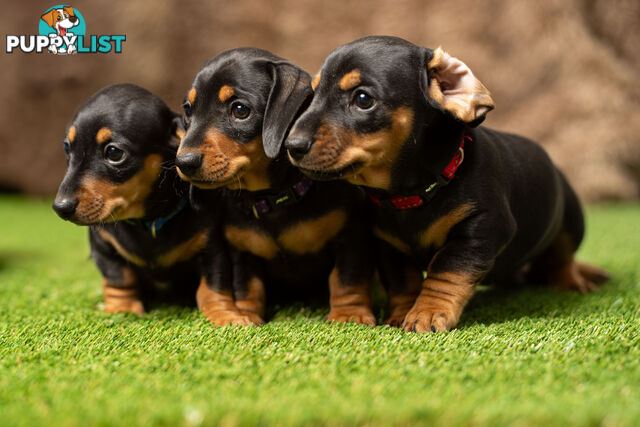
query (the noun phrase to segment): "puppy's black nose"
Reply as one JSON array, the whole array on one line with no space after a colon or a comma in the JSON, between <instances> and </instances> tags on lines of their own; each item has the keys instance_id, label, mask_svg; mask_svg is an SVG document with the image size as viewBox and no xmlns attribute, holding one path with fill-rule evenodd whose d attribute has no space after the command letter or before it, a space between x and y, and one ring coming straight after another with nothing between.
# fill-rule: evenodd
<instances>
[{"instance_id":1,"label":"puppy's black nose","mask_svg":"<svg viewBox=\"0 0 640 427\"><path fill-rule=\"evenodd\" d=\"M299 136L289 136L285 142L285 146L289 152L292 158L297 161L301 159L306 154L310 151L312 145L312 141L310 138Z\"/></svg>"},{"instance_id":2,"label":"puppy's black nose","mask_svg":"<svg viewBox=\"0 0 640 427\"><path fill-rule=\"evenodd\" d=\"M70 16L69 19L69 20L71 23L75 23L78 19L78 18L74 16Z\"/></svg>"},{"instance_id":3,"label":"puppy's black nose","mask_svg":"<svg viewBox=\"0 0 640 427\"><path fill-rule=\"evenodd\" d=\"M177 155L175 163L182 173L186 175L193 175L201 166L203 159L203 155L199 153L195 152L191 152L187 151L187 152Z\"/></svg>"},{"instance_id":4,"label":"puppy's black nose","mask_svg":"<svg viewBox=\"0 0 640 427\"><path fill-rule=\"evenodd\" d=\"M62 219L67 220L71 218L74 214L78 205L79 201L77 199L69 198L65 198L57 199L57 197L52 206L56 212Z\"/></svg>"}]
</instances>

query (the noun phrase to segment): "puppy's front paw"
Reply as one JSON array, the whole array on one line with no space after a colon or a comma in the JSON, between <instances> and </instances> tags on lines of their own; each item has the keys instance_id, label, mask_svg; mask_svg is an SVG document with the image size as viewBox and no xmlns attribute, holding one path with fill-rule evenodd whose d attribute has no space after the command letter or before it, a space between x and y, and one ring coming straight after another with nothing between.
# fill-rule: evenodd
<instances>
[{"instance_id":1,"label":"puppy's front paw","mask_svg":"<svg viewBox=\"0 0 640 427\"><path fill-rule=\"evenodd\" d=\"M457 317L453 312L436 311L429 309L422 309L418 307L414 307L406 316L402 325L403 329L409 332L415 332L422 333L430 331L433 332L443 332L448 331L454 327L457 323Z\"/></svg>"},{"instance_id":2,"label":"puppy's front paw","mask_svg":"<svg viewBox=\"0 0 640 427\"><path fill-rule=\"evenodd\" d=\"M251 311L240 310L240 313L250 319L253 325L258 326L264 325L266 323L261 316Z\"/></svg>"},{"instance_id":3,"label":"puppy's front paw","mask_svg":"<svg viewBox=\"0 0 640 427\"><path fill-rule=\"evenodd\" d=\"M121 299L123 300L115 299L105 299L105 303L104 310L107 313L132 313L137 315L141 315L145 313L144 307L142 301L135 299Z\"/></svg>"},{"instance_id":4,"label":"puppy's front paw","mask_svg":"<svg viewBox=\"0 0 640 427\"><path fill-rule=\"evenodd\" d=\"M450 275L425 279L423 289L412 308L407 314L401 327L407 331L424 332L449 331L457 324L464 306L473 293L473 287L468 280L459 280L460 276Z\"/></svg>"},{"instance_id":5,"label":"puppy's front paw","mask_svg":"<svg viewBox=\"0 0 640 427\"><path fill-rule=\"evenodd\" d=\"M137 289L130 287L122 288L106 285L103 285L104 307L104 311L108 313L132 313L137 315L141 315L145 312L143 304L138 295Z\"/></svg>"},{"instance_id":6,"label":"puppy's front paw","mask_svg":"<svg viewBox=\"0 0 640 427\"><path fill-rule=\"evenodd\" d=\"M370 308L359 306L343 306L332 308L328 316L328 321L345 322L352 322L372 326L376 325L375 317Z\"/></svg>"},{"instance_id":7,"label":"puppy's front paw","mask_svg":"<svg viewBox=\"0 0 640 427\"><path fill-rule=\"evenodd\" d=\"M417 293L408 293L406 294L398 295L390 298L389 306L391 313L389 317L385 320L384 324L394 327L400 327L414 303L417 297Z\"/></svg>"},{"instance_id":8,"label":"puppy's front paw","mask_svg":"<svg viewBox=\"0 0 640 427\"><path fill-rule=\"evenodd\" d=\"M238 310L205 310L207 309L201 311L205 317L210 320L213 325L218 327L229 326L251 326L264 324L264 321L254 314L250 314L247 312L241 312Z\"/></svg>"}]
</instances>

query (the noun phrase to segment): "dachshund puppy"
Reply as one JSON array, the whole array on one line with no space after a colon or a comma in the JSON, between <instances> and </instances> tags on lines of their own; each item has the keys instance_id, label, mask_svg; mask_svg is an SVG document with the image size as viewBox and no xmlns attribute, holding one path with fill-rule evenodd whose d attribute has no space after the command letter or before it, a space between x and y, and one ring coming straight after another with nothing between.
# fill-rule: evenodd
<instances>
[{"instance_id":1,"label":"dachshund puppy","mask_svg":"<svg viewBox=\"0 0 640 427\"><path fill-rule=\"evenodd\" d=\"M382 241L380 275L392 298L418 296L402 325L408 331L448 331L456 325L463 309L478 282L513 283L526 268L533 277L565 288L588 292L607 279L605 271L575 261L574 255L584 235L584 221L579 201L565 178L540 146L524 138L478 126L494 106L490 93L465 64L442 50L419 47L399 38L375 36L357 40L340 47L328 56L314 82L315 94L308 108L296 121L285 144L292 162L312 178L345 180L366 190L374 205L373 232Z\"/></svg>"},{"instance_id":2,"label":"dachshund puppy","mask_svg":"<svg viewBox=\"0 0 640 427\"><path fill-rule=\"evenodd\" d=\"M364 195L358 188L339 182L324 183L311 181L289 163L281 147L298 111L312 94L309 75L296 66L266 51L252 48L241 48L224 52L207 62L196 76L184 104L186 133L182 139L176 160L179 176L200 188L224 188L224 204L223 233L232 253L234 288L224 288L213 285L199 287L198 304L214 318L216 308L234 305L263 319L265 311L265 286L270 294L279 290L302 294L329 283L331 309L328 319L375 325L375 320L371 308L370 285L373 269L367 212L363 207Z\"/></svg>"},{"instance_id":3,"label":"dachshund puppy","mask_svg":"<svg viewBox=\"0 0 640 427\"><path fill-rule=\"evenodd\" d=\"M182 121L179 115L171 111L164 102L143 88L130 84L119 84L104 88L84 102L69 124L63 144L67 158L68 168L52 207L61 218L89 227L91 255L103 277L103 289L106 312L129 312L140 314L144 313L144 301L166 286L177 294L194 293L199 282L231 281L228 255L211 224L212 220L196 214L188 202L189 186L177 177L174 162L179 140L176 134Z\"/></svg>"}]
</instances>

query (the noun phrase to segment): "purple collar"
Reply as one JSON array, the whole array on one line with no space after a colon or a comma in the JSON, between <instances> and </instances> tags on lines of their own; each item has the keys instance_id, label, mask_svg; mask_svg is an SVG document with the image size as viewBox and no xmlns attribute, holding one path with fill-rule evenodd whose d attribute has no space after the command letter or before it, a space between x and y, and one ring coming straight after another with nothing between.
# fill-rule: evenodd
<instances>
[{"instance_id":1,"label":"purple collar","mask_svg":"<svg viewBox=\"0 0 640 427\"><path fill-rule=\"evenodd\" d=\"M299 182L288 188L284 192L279 192L273 195L267 195L263 197L256 198L251 205L252 212L257 219L281 206L288 205L296 202L302 198L308 192L312 185L313 181L307 177L303 177Z\"/></svg>"}]
</instances>

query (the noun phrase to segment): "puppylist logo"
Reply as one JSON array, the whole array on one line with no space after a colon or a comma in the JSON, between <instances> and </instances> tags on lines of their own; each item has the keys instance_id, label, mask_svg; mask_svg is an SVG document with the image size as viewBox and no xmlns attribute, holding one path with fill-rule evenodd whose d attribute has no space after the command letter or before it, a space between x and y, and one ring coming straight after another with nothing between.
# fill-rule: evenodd
<instances>
[{"instance_id":1,"label":"puppylist logo","mask_svg":"<svg viewBox=\"0 0 640 427\"><path fill-rule=\"evenodd\" d=\"M126 35L92 35L86 36L86 26L84 18L78 10L68 5L57 5L46 10L40 17L38 31L38 35L6 35L6 53L13 53L16 49L26 53L41 53L46 51L56 55L70 55L80 53L121 53L123 44L126 40Z\"/></svg>"}]
</instances>

